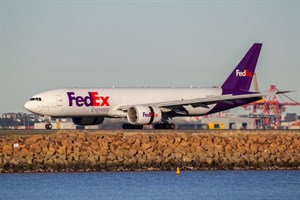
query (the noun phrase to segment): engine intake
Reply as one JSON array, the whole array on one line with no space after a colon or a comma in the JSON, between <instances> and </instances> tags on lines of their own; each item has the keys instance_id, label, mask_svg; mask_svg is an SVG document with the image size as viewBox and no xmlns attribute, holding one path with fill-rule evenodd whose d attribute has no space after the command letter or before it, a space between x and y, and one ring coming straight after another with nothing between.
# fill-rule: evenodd
<instances>
[{"instance_id":1,"label":"engine intake","mask_svg":"<svg viewBox=\"0 0 300 200\"><path fill-rule=\"evenodd\" d=\"M127 114L127 118L130 124L138 124L142 125L155 123L160 122L162 118L162 114L161 110L157 107L145 106L134 106L129 108Z\"/></svg>"},{"instance_id":2,"label":"engine intake","mask_svg":"<svg viewBox=\"0 0 300 200\"><path fill-rule=\"evenodd\" d=\"M73 123L77 125L98 125L102 123L103 123L104 119L104 117L74 117L76 118L72 118Z\"/></svg>"}]
</instances>

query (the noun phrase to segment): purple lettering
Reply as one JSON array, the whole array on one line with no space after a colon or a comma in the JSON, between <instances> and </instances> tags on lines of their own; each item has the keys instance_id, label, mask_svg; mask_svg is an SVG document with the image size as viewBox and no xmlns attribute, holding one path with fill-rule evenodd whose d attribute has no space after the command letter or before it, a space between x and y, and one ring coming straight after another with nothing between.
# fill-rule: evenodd
<instances>
[{"instance_id":1,"label":"purple lettering","mask_svg":"<svg viewBox=\"0 0 300 200\"><path fill-rule=\"evenodd\" d=\"M75 101L76 106L80 107L84 106L88 107L93 106L108 107L110 106L109 101L109 96L102 96L98 95L98 92L88 92L88 96L83 96L85 97L79 96L75 96L75 93L73 92L67 92L68 97L69 101L69 106L73 106L73 101Z\"/></svg>"},{"instance_id":2,"label":"purple lettering","mask_svg":"<svg viewBox=\"0 0 300 200\"><path fill-rule=\"evenodd\" d=\"M147 113L143 112L143 117L151 117L151 112Z\"/></svg>"},{"instance_id":3,"label":"purple lettering","mask_svg":"<svg viewBox=\"0 0 300 200\"><path fill-rule=\"evenodd\" d=\"M72 92L67 92L67 93L69 100L69 106L73 106L73 100L76 100L76 98L72 96L76 93Z\"/></svg>"},{"instance_id":4,"label":"purple lettering","mask_svg":"<svg viewBox=\"0 0 300 200\"><path fill-rule=\"evenodd\" d=\"M89 91L89 96L86 96L84 99L85 105L88 106L93 106L92 102L92 98L90 93Z\"/></svg>"},{"instance_id":5,"label":"purple lettering","mask_svg":"<svg viewBox=\"0 0 300 200\"><path fill-rule=\"evenodd\" d=\"M84 101L83 97L79 96L76 98L76 105L79 107L83 106L85 102Z\"/></svg>"},{"instance_id":6,"label":"purple lettering","mask_svg":"<svg viewBox=\"0 0 300 200\"><path fill-rule=\"evenodd\" d=\"M153 114L151 112L147 113L143 112L143 117L152 117ZM158 113L154 113L154 117L159 117Z\"/></svg>"}]
</instances>

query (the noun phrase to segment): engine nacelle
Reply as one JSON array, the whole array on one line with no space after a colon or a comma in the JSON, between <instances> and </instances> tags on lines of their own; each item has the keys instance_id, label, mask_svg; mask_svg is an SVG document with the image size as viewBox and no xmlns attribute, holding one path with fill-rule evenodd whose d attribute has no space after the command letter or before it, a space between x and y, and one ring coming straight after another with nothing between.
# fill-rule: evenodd
<instances>
[{"instance_id":1,"label":"engine nacelle","mask_svg":"<svg viewBox=\"0 0 300 200\"><path fill-rule=\"evenodd\" d=\"M157 107L145 106L134 106L129 108L127 114L127 118L130 124L138 124L143 125L155 123L160 122L162 118L162 114L161 110Z\"/></svg>"},{"instance_id":2,"label":"engine nacelle","mask_svg":"<svg viewBox=\"0 0 300 200\"><path fill-rule=\"evenodd\" d=\"M72 118L73 123L77 125L97 125L101 124L104 120L104 117L76 117Z\"/></svg>"}]
</instances>

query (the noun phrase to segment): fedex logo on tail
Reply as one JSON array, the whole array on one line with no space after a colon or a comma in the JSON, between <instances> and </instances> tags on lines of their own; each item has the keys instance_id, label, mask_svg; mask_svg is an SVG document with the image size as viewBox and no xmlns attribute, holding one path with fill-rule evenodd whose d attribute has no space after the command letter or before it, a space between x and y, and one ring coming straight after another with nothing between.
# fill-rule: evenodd
<instances>
[{"instance_id":1,"label":"fedex logo on tail","mask_svg":"<svg viewBox=\"0 0 300 200\"><path fill-rule=\"evenodd\" d=\"M143 117L152 117L152 112L146 113L147 112L143 112ZM154 117L159 117L157 113L154 113Z\"/></svg>"},{"instance_id":2,"label":"fedex logo on tail","mask_svg":"<svg viewBox=\"0 0 300 200\"><path fill-rule=\"evenodd\" d=\"M83 97L81 96L76 96L74 92L67 92L68 97L69 101L69 106L73 106L74 101L76 105L77 106L79 107L84 106L88 106L86 107L93 106L110 106L109 101L108 103L109 97L110 96L101 96L97 93L99 92L88 92L88 95Z\"/></svg>"},{"instance_id":3,"label":"fedex logo on tail","mask_svg":"<svg viewBox=\"0 0 300 200\"><path fill-rule=\"evenodd\" d=\"M253 76L251 71L250 73L249 71L245 69L244 71L241 71L237 69L236 72L236 76L243 77L252 77Z\"/></svg>"}]
</instances>

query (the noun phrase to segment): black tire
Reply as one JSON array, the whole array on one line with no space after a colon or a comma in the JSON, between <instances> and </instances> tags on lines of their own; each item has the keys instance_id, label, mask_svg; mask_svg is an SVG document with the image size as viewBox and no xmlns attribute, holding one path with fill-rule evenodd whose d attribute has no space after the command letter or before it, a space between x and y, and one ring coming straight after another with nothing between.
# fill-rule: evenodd
<instances>
[{"instance_id":1,"label":"black tire","mask_svg":"<svg viewBox=\"0 0 300 200\"><path fill-rule=\"evenodd\" d=\"M129 128L128 123L127 125L126 123L122 125L123 130L124 129L128 129Z\"/></svg>"},{"instance_id":2,"label":"black tire","mask_svg":"<svg viewBox=\"0 0 300 200\"><path fill-rule=\"evenodd\" d=\"M143 125L139 125L136 124L132 125L131 124L131 129L143 129Z\"/></svg>"},{"instance_id":3,"label":"black tire","mask_svg":"<svg viewBox=\"0 0 300 200\"><path fill-rule=\"evenodd\" d=\"M170 129L175 129L175 127L176 127L174 123L171 123L170 125Z\"/></svg>"},{"instance_id":4,"label":"black tire","mask_svg":"<svg viewBox=\"0 0 300 200\"><path fill-rule=\"evenodd\" d=\"M170 129L170 124L166 123L165 125L164 123L164 129Z\"/></svg>"},{"instance_id":5,"label":"black tire","mask_svg":"<svg viewBox=\"0 0 300 200\"><path fill-rule=\"evenodd\" d=\"M154 129L175 129L176 125L175 127L175 124L171 123L172 124L166 123L161 123L157 124L154 124Z\"/></svg>"},{"instance_id":6,"label":"black tire","mask_svg":"<svg viewBox=\"0 0 300 200\"><path fill-rule=\"evenodd\" d=\"M161 128L160 124L154 124L153 128L154 126L154 129L161 129Z\"/></svg>"},{"instance_id":7,"label":"black tire","mask_svg":"<svg viewBox=\"0 0 300 200\"><path fill-rule=\"evenodd\" d=\"M45 128L48 129L52 129L52 124L47 124L49 123L45 124Z\"/></svg>"},{"instance_id":8,"label":"black tire","mask_svg":"<svg viewBox=\"0 0 300 200\"><path fill-rule=\"evenodd\" d=\"M143 125L138 125L138 129L143 129Z\"/></svg>"}]
</instances>

